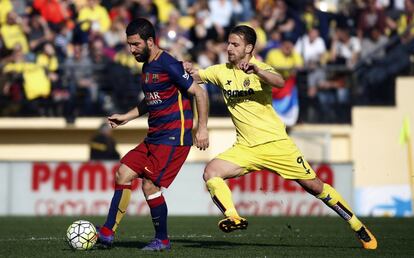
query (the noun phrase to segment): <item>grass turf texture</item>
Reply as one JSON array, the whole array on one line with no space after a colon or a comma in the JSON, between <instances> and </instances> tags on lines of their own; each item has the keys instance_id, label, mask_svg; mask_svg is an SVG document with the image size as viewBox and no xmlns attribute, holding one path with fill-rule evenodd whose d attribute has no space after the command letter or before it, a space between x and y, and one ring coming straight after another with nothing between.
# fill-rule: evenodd
<instances>
[{"instance_id":1,"label":"grass turf texture","mask_svg":"<svg viewBox=\"0 0 414 258\"><path fill-rule=\"evenodd\" d=\"M345 257L414 257L414 233L414 218L367 218L363 219L376 236L379 243L378 249L373 251L363 250L355 235L345 222L338 218L332 217L305 217L301 218L271 217L248 217L249 223L249 229L242 231L237 231L226 234L218 230L217 223L220 217L169 217L169 231L173 249L167 253L150 253L139 250L154 236L150 217L125 217L118 231L113 249L103 250L95 248L89 251L74 251L69 248L65 241L66 230L69 225L80 217L1 217L0 222L0 257L145 257L149 256L196 257ZM104 217L81 217L96 224L104 223Z\"/></svg>"}]
</instances>

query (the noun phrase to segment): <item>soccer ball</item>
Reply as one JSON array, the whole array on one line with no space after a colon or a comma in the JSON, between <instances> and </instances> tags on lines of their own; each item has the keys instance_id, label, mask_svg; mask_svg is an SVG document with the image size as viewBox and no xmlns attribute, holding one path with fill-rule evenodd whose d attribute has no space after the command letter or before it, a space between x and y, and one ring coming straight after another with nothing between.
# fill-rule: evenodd
<instances>
[{"instance_id":1,"label":"soccer ball","mask_svg":"<svg viewBox=\"0 0 414 258\"><path fill-rule=\"evenodd\" d=\"M74 222L69 226L67 230L66 237L69 246L76 250L87 250L92 248L95 244L97 242L98 236L95 226L91 222L84 220L79 220Z\"/></svg>"}]
</instances>

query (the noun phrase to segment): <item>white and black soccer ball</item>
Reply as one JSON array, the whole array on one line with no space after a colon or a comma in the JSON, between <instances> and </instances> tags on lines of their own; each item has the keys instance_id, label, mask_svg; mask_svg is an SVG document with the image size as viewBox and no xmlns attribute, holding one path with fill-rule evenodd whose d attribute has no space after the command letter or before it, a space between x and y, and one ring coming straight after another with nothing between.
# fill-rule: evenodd
<instances>
[{"instance_id":1,"label":"white and black soccer ball","mask_svg":"<svg viewBox=\"0 0 414 258\"><path fill-rule=\"evenodd\" d=\"M69 226L67 230L66 237L69 246L76 250L86 250L90 249L94 246L97 241L98 237L97 233L96 228L91 222L84 220L79 220L74 222Z\"/></svg>"}]
</instances>

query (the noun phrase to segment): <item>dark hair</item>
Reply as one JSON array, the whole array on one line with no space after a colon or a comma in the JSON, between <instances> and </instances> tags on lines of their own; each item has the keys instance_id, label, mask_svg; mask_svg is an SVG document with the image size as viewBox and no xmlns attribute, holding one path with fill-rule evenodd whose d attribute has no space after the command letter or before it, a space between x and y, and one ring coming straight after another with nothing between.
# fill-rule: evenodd
<instances>
[{"instance_id":1,"label":"dark hair","mask_svg":"<svg viewBox=\"0 0 414 258\"><path fill-rule=\"evenodd\" d=\"M151 22L144 18L138 18L136 19L135 19L129 23L126 29L126 32L127 36L138 34L143 40L148 40L151 36L155 42L155 29Z\"/></svg>"},{"instance_id":2,"label":"dark hair","mask_svg":"<svg viewBox=\"0 0 414 258\"><path fill-rule=\"evenodd\" d=\"M230 32L230 34L235 34L243 37L245 42L248 44L249 44L253 45L253 49L255 47L256 41L257 38L256 33L253 28L250 27L245 25L241 25L234 27Z\"/></svg>"}]
</instances>

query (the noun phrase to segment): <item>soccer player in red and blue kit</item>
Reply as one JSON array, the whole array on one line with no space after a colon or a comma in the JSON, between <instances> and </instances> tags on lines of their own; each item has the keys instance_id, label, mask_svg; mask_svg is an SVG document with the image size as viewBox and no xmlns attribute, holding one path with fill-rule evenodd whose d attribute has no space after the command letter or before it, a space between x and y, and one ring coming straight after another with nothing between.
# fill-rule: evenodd
<instances>
[{"instance_id":1,"label":"soccer player in red and blue kit","mask_svg":"<svg viewBox=\"0 0 414 258\"><path fill-rule=\"evenodd\" d=\"M115 114L107 118L110 124L114 128L142 115L148 113L148 122L149 128L147 136L144 141L125 155L121 160L121 166L116 173L115 190L105 224L99 228L98 241L105 246L112 246L115 232L127 208L131 193L131 182L136 178L142 178L142 189L149 206L155 231L155 238L142 250L157 251L167 250L171 248L167 232L167 206L160 187L167 188L175 178L187 157L193 142L192 132L193 124L193 115L189 94L195 97L198 116L198 124L194 139L195 146L204 151L209 145L207 126L207 120L208 108L206 92L194 82L192 77L184 71L182 64L155 44L155 29L147 19L139 18L130 23L126 28L127 40L131 54L133 54L138 62L144 62L142 69L142 87L145 97L136 107L124 114Z\"/></svg>"}]
</instances>

